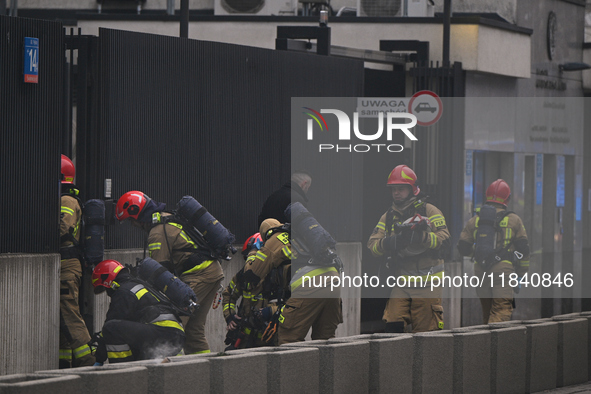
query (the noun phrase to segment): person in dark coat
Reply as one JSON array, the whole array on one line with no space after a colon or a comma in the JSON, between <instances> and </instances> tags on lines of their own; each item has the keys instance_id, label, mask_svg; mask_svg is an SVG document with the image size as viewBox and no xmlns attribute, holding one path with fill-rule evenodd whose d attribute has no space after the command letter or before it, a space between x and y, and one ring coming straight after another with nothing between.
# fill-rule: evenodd
<instances>
[{"instance_id":1,"label":"person in dark coat","mask_svg":"<svg viewBox=\"0 0 591 394\"><path fill-rule=\"evenodd\" d=\"M312 183L312 179L309 173L305 171L297 171L293 173L290 181L285 183L282 187L271 194L265 202L258 217L258 228L266 218L273 218L282 223L290 223L292 219L285 216L284 211L290 203L300 202L302 205L307 206L308 199L306 195Z\"/></svg>"}]
</instances>

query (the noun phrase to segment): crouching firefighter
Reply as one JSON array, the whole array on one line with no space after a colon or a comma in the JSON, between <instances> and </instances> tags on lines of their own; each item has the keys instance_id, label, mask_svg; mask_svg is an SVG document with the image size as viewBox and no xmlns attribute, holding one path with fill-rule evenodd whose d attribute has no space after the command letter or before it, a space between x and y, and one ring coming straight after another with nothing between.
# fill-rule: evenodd
<instances>
[{"instance_id":1,"label":"crouching firefighter","mask_svg":"<svg viewBox=\"0 0 591 394\"><path fill-rule=\"evenodd\" d=\"M278 317L278 311L289 297L290 264L285 262L278 267L272 269L270 273L266 275L261 285L249 290L243 289L244 277L244 268L237 273L223 292L224 315L228 331L225 342L228 346L226 350L276 345L276 336ZM260 233L255 233L245 241L242 252L246 260L246 265L250 266L255 259L257 252L263 247L263 241ZM240 300L238 307L236 307L238 300Z\"/></svg>"},{"instance_id":2,"label":"crouching firefighter","mask_svg":"<svg viewBox=\"0 0 591 394\"><path fill-rule=\"evenodd\" d=\"M224 277L219 258L213 256L212 252L199 242L199 238L191 236L191 225L183 221L176 214L165 212L166 204L156 202L140 191L129 191L119 198L116 208L116 216L119 221L129 220L133 226L142 228L148 235L149 256L173 273L193 290L201 306L191 317L183 317L186 336L186 341L184 350L185 354L209 353L210 349L205 333L205 326L208 313L211 308L205 306L212 305ZM207 223L215 223L221 226L217 220L211 220ZM211 228L207 233L216 233Z\"/></svg>"},{"instance_id":3,"label":"crouching firefighter","mask_svg":"<svg viewBox=\"0 0 591 394\"><path fill-rule=\"evenodd\" d=\"M98 264L93 271L92 282L96 295L106 290L111 300L102 331L94 336L92 340L97 347L95 354L97 364L103 364L108 358L109 363L113 363L160 358L179 354L185 343L185 335L181 321L175 309L168 303L148 288L139 280L131 276L129 270L115 260L105 260Z\"/></svg>"}]
</instances>

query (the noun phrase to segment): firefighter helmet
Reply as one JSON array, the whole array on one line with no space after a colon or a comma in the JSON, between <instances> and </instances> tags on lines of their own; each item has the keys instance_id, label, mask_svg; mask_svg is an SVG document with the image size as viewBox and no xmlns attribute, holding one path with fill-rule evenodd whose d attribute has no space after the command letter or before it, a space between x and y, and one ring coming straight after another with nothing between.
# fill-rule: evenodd
<instances>
[{"instance_id":1,"label":"firefighter helmet","mask_svg":"<svg viewBox=\"0 0 591 394\"><path fill-rule=\"evenodd\" d=\"M139 214L145 206L151 199L141 191L129 191L119 198L117 202L116 209L116 218L120 221L130 218L138 219Z\"/></svg>"},{"instance_id":2,"label":"firefighter helmet","mask_svg":"<svg viewBox=\"0 0 591 394\"><path fill-rule=\"evenodd\" d=\"M510 197L511 191L509 185L502 179L498 179L489 185L486 191L486 202L492 202L500 204L506 207Z\"/></svg>"},{"instance_id":3,"label":"firefighter helmet","mask_svg":"<svg viewBox=\"0 0 591 394\"><path fill-rule=\"evenodd\" d=\"M113 260L105 260L96 265L92 273L92 284L96 291L99 286L109 289L113 287L113 283L118 273L125 267L117 261Z\"/></svg>"},{"instance_id":4,"label":"firefighter helmet","mask_svg":"<svg viewBox=\"0 0 591 394\"><path fill-rule=\"evenodd\" d=\"M409 167L405 165L399 165L392 170L388 178L387 184L388 186L395 185L408 185L412 187L412 191L415 196L419 194L420 188L416 185L417 177L414 171Z\"/></svg>"},{"instance_id":5,"label":"firefighter helmet","mask_svg":"<svg viewBox=\"0 0 591 394\"><path fill-rule=\"evenodd\" d=\"M245 242L242 249L242 253L246 258L246 254L247 254L255 247L260 250L262 246L263 242L261 235L257 232L249 237Z\"/></svg>"},{"instance_id":6,"label":"firefighter helmet","mask_svg":"<svg viewBox=\"0 0 591 394\"><path fill-rule=\"evenodd\" d=\"M268 235L266 234L273 228L278 227L282 225L279 221L273 218L268 218L263 221L260 226L259 232L264 243L267 239Z\"/></svg>"},{"instance_id":7,"label":"firefighter helmet","mask_svg":"<svg viewBox=\"0 0 591 394\"><path fill-rule=\"evenodd\" d=\"M62 154L61 157L61 184L73 184L75 175L75 167L72 161L66 156Z\"/></svg>"}]
</instances>

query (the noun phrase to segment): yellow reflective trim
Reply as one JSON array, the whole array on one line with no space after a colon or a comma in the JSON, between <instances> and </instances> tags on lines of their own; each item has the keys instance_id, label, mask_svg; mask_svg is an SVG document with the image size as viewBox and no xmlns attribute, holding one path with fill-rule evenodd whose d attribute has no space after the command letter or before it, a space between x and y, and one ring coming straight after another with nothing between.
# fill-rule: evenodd
<instances>
[{"instance_id":1,"label":"yellow reflective trim","mask_svg":"<svg viewBox=\"0 0 591 394\"><path fill-rule=\"evenodd\" d=\"M71 360L72 358L72 350L70 349L59 349L59 359L62 360Z\"/></svg>"},{"instance_id":2,"label":"yellow reflective trim","mask_svg":"<svg viewBox=\"0 0 591 394\"><path fill-rule=\"evenodd\" d=\"M65 206L61 206L61 212L63 213L67 213L73 216L74 216L74 210L70 208Z\"/></svg>"},{"instance_id":3,"label":"yellow reflective trim","mask_svg":"<svg viewBox=\"0 0 591 394\"><path fill-rule=\"evenodd\" d=\"M287 246L283 248L282 247L282 251L286 257L290 259L292 258L292 254L289 248Z\"/></svg>"},{"instance_id":4,"label":"yellow reflective trim","mask_svg":"<svg viewBox=\"0 0 591 394\"><path fill-rule=\"evenodd\" d=\"M210 353L210 352L209 348L208 350L199 351L192 353L189 354L203 354Z\"/></svg>"},{"instance_id":5,"label":"yellow reflective trim","mask_svg":"<svg viewBox=\"0 0 591 394\"><path fill-rule=\"evenodd\" d=\"M185 274L198 271L206 268L211 265L214 261L215 260L207 260L202 263L182 273L183 274Z\"/></svg>"},{"instance_id":6,"label":"yellow reflective trim","mask_svg":"<svg viewBox=\"0 0 591 394\"><path fill-rule=\"evenodd\" d=\"M148 245L148 249L151 251L153 250L157 250L161 249L161 243L153 243Z\"/></svg>"},{"instance_id":7,"label":"yellow reflective trim","mask_svg":"<svg viewBox=\"0 0 591 394\"><path fill-rule=\"evenodd\" d=\"M436 214L430 217L429 218L430 221L433 221L439 219L444 219L444 217L440 214Z\"/></svg>"},{"instance_id":8,"label":"yellow reflective trim","mask_svg":"<svg viewBox=\"0 0 591 394\"><path fill-rule=\"evenodd\" d=\"M115 267L113 271L115 273L117 273L122 269L124 268L122 266L118 266L116 267Z\"/></svg>"},{"instance_id":9,"label":"yellow reflective trim","mask_svg":"<svg viewBox=\"0 0 591 394\"><path fill-rule=\"evenodd\" d=\"M380 256L384 255L383 254L383 252L381 252L377 249L379 242L377 242L373 245L372 250L373 251L375 255Z\"/></svg>"},{"instance_id":10,"label":"yellow reflective trim","mask_svg":"<svg viewBox=\"0 0 591 394\"><path fill-rule=\"evenodd\" d=\"M256 255L252 255L248 257L246 261L246 263L253 261L256 259Z\"/></svg>"},{"instance_id":11,"label":"yellow reflective trim","mask_svg":"<svg viewBox=\"0 0 591 394\"><path fill-rule=\"evenodd\" d=\"M260 251L259 250L256 254L256 258L258 258L264 261L267 257L267 255L266 255Z\"/></svg>"},{"instance_id":12,"label":"yellow reflective trim","mask_svg":"<svg viewBox=\"0 0 591 394\"><path fill-rule=\"evenodd\" d=\"M310 278L329 272L333 271L338 273L338 272L335 267L322 267L324 268L320 268L313 270L306 274L301 277L291 285L291 288L292 292L298 287L302 285L303 279L305 277Z\"/></svg>"},{"instance_id":13,"label":"yellow reflective trim","mask_svg":"<svg viewBox=\"0 0 591 394\"><path fill-rule=\"evenodd\" d=\"M383 222L379 222L376 226L376 228L380 229L385 231L385 223Z\"/></svg>"},{"instance_id":14,"label":"yellow reflective trim","mask_svg":"<svg viewBox=\"0 0 591 394\"><path fill-rule=\"evenodd\" d=\"M91 350L89 346L85 344L85 345L79 347L73 350L73 354L74 358L80 358L86 355L91 354Z\"/></svg>"},{"instance_id":15,"label":"yellow reflective trim","mask_svg":"<svg viewBox=\"0 0 591 394\"><path fill-rule=\"evenodd\" d=\"M152 323L152 324L163 327L168 327L175 328L179 329L184 332L184 330L182 326L177 322L172 320L162 320L164 321L160 321Z\"/></svg>"},{"instance_id":16,"label":"yellow reflective trim","mask_svg":"<svg viewBox=\"0 0 591 394\"><path fill-rule=\"evenodd\" d=\"M248 335L251 333L251 329L247 327L244 327L244 332L247 336Z\"/></svg>"},{"instance_id":17,"label":"yellow reflective trim","mask_svg":"<svg viewBox=\"0 0 591 394\"><path fill-rule=\"evenodd\" d=\"M148 290L144 288L142 289L135 293L135 294L139 301L140 298L141 300L141 298L144 294L148 292Z\"/></svg>"},{"instance_id":18,"label":"yellow reflective trim","mask_svg":"<svg viewBox=\"0 0 591 394\"><path fill-rule=\"evenodd\" d=\"M403 179L407 179L408 180L414 181L415 179L405 174L403 170L401 170L401 175Z\"/></svg>"},{"instance_id":19,"label":"yellow reflective trim","mask_svg":"<svg viewBox=\"0 0 591 394\"><path fill-rule=\"evenodd\" d=\"M129 351L113 352L107 352L108 358L113 359L125 358L130 357L132 356L132 352L130 349Z\"/></svg>"}]
</instances>

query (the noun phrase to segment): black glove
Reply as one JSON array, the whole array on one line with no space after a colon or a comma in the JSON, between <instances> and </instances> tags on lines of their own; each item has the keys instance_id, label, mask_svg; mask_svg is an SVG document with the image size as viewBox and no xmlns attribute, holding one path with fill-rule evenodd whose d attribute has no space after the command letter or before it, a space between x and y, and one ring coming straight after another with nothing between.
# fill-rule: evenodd
<instances>
[{"instance_id":1,"label":"black glove","mask_svg":"<svg viewBox=\"0 0 591 394\"><path fill-rule=\"evenodd\" d=\"M101 332L98 332L93 335L88 345L96 348L94 353L95 357L97 363L104 363L108 357L107 353L106 344Z\"/></svg>"},{"instance_id":2,"label":"black glove","mask_svg":"<svg viewBox=\"0 0 591 394\"><path fill-rule=\"evenodd\" d=\"M244 272L243 279L244 283L243 287L248 290L249 290L255 287L260 281L260 277L257 275L251 270Z\"/></svg>"},{"instance_id":3,"label":"black glove","mask_svg":"<svg viewBox=\"0 0 591 394\"><path fill-rule=\"evenodd\" d=\"M382 242L382 247L383 245L384 250L390 251L392 252L404 249L410 244L411 238L411 232L401 232L403 233L393 235L389 237L384 238Z\"/></svg>"},{"instance_id":4,"label":"black glove","mask_svg":"<svg viewBox=\"0 0 591 394\"><path fill-rule=\"evenodd\" d=\"M425 233L425 232L421 230L416 230L411 232L411 242L409 242L413 245L422 245Z\"/></svg>"}]
</instances>

